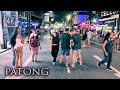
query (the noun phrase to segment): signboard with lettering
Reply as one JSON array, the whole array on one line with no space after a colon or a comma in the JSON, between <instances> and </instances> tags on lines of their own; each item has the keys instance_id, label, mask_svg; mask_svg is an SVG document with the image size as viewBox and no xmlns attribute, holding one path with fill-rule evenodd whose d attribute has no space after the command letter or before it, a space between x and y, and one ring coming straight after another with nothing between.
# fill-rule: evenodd
<instances>
[{"instance_id":1,"label":"signboard with lettering","mask_svg":"<svg viewBox=\"0 0 120 90\"><path fill-rule=\"evenodd\" d=\"M49 22L49 13L45 13L44 16L44 22Z\"/></svg>"},{"instance_id":2,"label":"signboard with lettering","mask_svg":"<svg viewBox=\"0 0 120 90\"><path fill-rule=\"evenodd\" d=\"M102 11L101 13L101 17L112 15L118 14L120 12L118 11Z\"/></svg>"},{"instance_id":3,"label":"signboard with lettering","mask_svg":"<svg viewBox=\"0 0 120 90\"><path fill-rule=\"evenodd\" d=\"M5 15L4 18L4 27L17 27L18 25L18 19L16 15Z\"/></svg>"}]
</instances>

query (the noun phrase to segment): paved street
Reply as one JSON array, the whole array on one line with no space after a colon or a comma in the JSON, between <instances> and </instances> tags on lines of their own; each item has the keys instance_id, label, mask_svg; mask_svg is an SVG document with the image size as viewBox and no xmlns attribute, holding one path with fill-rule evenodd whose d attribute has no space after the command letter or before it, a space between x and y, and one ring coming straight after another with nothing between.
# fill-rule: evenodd
<instances>
[{"instance_id":1,"label":"paved street","mask_svg":"<svg viewBox=\"0 0 120 90\"><path fill-rule=\"evenodd\" d=\"M32 62L31 59L31 53L27 44L26 46L25 44L24 48L23 61L23 65L27 67L48 67L49 69L49 75L47 76L24 76L16 77L18 76L13 77L5 76L5 70L4 72L5 67L11 67L12 65L12 50L9 50L1 54L0 55L0 79L34 79L119 79L120 73L119 74L120 68L120 62L119 57L120 59L120 53L113 53L113 57L112 68L115 70L112 72L106 70L106 65L102 65L102 68L97 68L96 64L99 60L104 58L102 49L93 45L89 47L85 48L82 48L83 61L83 65L81 66L77 63L75 68L73 68L70 66L70 69L71 73L67 73L66 69L64 65L60 66L59 65L59 60L60 52L59 50L59 54L57 58L57 65L55 66L52 65L52 58L49 49L49 35L45 35L43 39L41 41L41 46L43 48L39 51L38 62ZM72 62L72 54L70 57L69 66ZM65 64L65 59L64 62Z\"/></svg>"}]
</instances>

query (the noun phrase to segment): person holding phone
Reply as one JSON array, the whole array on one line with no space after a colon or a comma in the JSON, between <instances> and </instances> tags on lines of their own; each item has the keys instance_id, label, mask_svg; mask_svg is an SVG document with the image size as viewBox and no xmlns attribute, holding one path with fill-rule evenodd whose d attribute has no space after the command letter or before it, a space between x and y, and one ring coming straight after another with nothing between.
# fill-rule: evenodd
<instances>
[{"instance_id":1,"label":"person holding phone","mask_svg":"<svg viewBox=\"0 0 120 90\"><path fill-rule=\"evenodd\" d=\"M104 56L104 60L103 60L99 62L97 62L97 67L100 68L100 64L101 65L107 62L107 70L112 71L112 68L111 70L110 66L112 59L112 54L113 44L112 40L113 36L113 32L109 33L111 32L108 32L105 37L103 43L103 48Z\"/></svg>"}]
</instances>

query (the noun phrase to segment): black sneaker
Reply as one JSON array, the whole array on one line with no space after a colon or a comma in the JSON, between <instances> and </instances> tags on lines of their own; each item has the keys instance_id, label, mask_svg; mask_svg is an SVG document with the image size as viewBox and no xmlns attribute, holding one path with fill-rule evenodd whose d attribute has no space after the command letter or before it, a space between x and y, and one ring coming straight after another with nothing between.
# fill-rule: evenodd
<instances>
[{"instance_id":1,"label":"black sneaker","mask_svg":"<svg viewBox=\"0 0 120 90\"><path fill-rule=\"evenodd\" d=\"M32 59L32 62L34 62L34 59Z\"/></svg>"},{"instance_id":2,"label":"black sneaker","mask_svg":"<svg viewBox=\"0 0 120 90\"><path fill-rule=\"evenodd\" d=\"M110 68L107 68L108 71L114 71Z\"/></svg>"},{"instance_id":3,"label":"black sneaker","mask_svg":"<svg viewBox=\"0 0 120 90\"><path fill-rule=\"evenodd\" d=\"M62 63L59 62L59 65L62 66Z\"/></svg>"},{"instance_id":4,"label":"black sneaker","mask_svg":"<svg viewBox=\"0 0 120 90\"><path fill-rule=\"evenodd\" d=\"M97 67L100 68L100 65L97 61Z\"/></svg>"}]
</instances>

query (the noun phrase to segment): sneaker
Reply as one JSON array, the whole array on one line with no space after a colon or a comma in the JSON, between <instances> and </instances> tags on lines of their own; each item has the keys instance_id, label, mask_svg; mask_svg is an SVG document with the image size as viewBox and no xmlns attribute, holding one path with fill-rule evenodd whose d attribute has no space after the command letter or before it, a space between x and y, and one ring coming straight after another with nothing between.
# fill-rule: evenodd
<instances>
[{"instance_id":1,"label":"sneaker","mask_svg":"<svg viewBox=\"0 0 120 90\"><path fill-rule=\"evenodd\" d=\"M75 68L75 65L72 64L71 67L74 68Z\"/></svg>"},{"instance_id":2,"label":"sneaker","mask_svg":"<svg viewBox=\"0 0 120 90\"><path fill-rule=\"evenodd\" d=\"M110 68L107 68L108 71L114 71Z\"/></svg>"},{"instance_id":3,"label":"sneaker","mask_svg":"<svg viewBox=\"0 0 120 90\"><path fill-rule=\"evenodd\" d=\"M97 67L100 68L100 65L97 61Z\"/></svg>"},{"instance_id":4,"label":"sneaker","mask_svg":"<svg viewBox=\"0 0 120 90\"><path fill-rule=\"evenodd\" d=\"M77 63L77 59L76 59L74 63Z\"/></svg>"},{"instance_id":5,"label":"sneaker","mask_svg":"<svg viewBox=\"0 0 120 90\"><path fill-rule=\"evenodd\" d=\"M52 65L55 65L55 62L52 62Z\"/></svg>"},{"instance_id":6,"label":"sneaker","mask_svg":"<svg viewBox=\"0 0 120 90\"><path fill-rule=\"evenodd\" d=\"M35 62L37 62L37 59L35 59Z\"/></svg>"},{"instance_id":7,"label":"sneaker","mask_svg":"<svg viewBox=\"0 0 120 90\"><path fill-rule=\"evenodd\" d=\"M62 66L62 63L59 62L59 65Z\"/></svg>"},{"instance_id":8,"label":"sneaker","mask_svg":"<svg viewBox=\"0 0 120 90\"><path fill-rule=\"evenodd\" d=\"M12 68L16 68L16 66L12 66Z\"/></svg>"},{"instance_id":9,"label":"sneaker","mask_svg":"<svg viewBox=\"0 0 120 90\"><path fill-rule=\"evenodd\" d=\"M70 73L70 68L67 66L66 68L68 73Z\"/></svg>"},{"instance_id":10,"label":"sneaker","mask_svg":"<svg viewBox=\"0 0 120 90\"><path fill-rule=\"evenodd\" d=\"M79 64L82 65L82 63Z\"/></svg>"}]
</instances>

